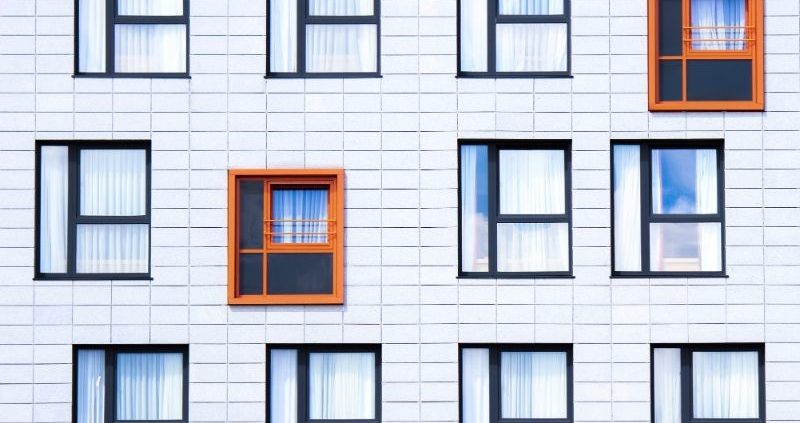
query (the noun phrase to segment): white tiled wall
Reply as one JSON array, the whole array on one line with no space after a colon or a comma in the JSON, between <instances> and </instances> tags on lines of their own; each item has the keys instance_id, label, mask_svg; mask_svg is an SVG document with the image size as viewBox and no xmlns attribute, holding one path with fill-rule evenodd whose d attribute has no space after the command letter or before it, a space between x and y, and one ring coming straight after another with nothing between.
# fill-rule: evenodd
<instances>
[{"instance_id":1,"label":"white tiled wall","mask_svg":"<svg viewBox=\"0 0 800 423\"><path fill-rule=\"evenodd\" d=\"M382 0L382 79L266 80L266 0L191 0L191 79L73 79L73 0L0 0L0 422L65 422L71 419L71 345L81 343L190 343L190 420L195 421L265 421L265 342L383 343L383 420L387 422L458 422L458 342L574 342L575 421L580 422L649 422L649 342L766 342L767 417L770 422L800 421L800 55L800 0L766 0L766 113L647 113L646 0L572 0L572 79L456 79L456 0ZM153 282L33 282L34 141L38 139L152 139ZM346 306L270 307L226 306L226 168L341 167L346 168ZM457 143L458 138L572 139L575 280L457 280ZM620 138L725 138L728 279L610 279L609 142Z\"/></svg>"}]
</instances>

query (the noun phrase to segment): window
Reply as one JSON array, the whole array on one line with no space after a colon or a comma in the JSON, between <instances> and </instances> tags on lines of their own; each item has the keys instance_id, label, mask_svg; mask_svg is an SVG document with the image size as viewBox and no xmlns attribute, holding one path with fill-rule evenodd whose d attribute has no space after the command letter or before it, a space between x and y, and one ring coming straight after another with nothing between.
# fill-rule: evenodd
<instances>
[{"instance_id":1,"label":"window","mask_svg":"<svg viewBox=\"0 0 800 423\"><path fill-rule=\"evenodd\" d=\"M649 0L649 105L651 111L702 110L764 110L763 45L763 0Z\"/></svg>"},{"instance_id":2,"label":"window","mask_svg":"<svg viewBox=\"0 0 800 423\"><path fill-rule=\"evenodd\" d=\"M462 141L459 149L460 175L460 273L462 277L502 277L569 276L571 272L570 153L568 143L538 141L534 143L515 141L504 142Z\"/></svg>"},{"instance_id":3,"label":"window","mask_svg":"<svg viewBox=\"0 0 800 423\"><path fill-rule=\"evenodd\" d=\"M461 77L479 76L569 76L570 68L570 0L458 0L458 22L459 48L458 71Z\"/></svg>"},{"instance_id":4,"label":"window","mask_svg":"<svg viewBox=\"0 0 800 423\"><path fill-rule=\"evenodd\" d=\"M343 170L230 170L229 175L229 304L341 304L343 300L343 221L344 209Z\"/></svg>"},{"instance_id":5,"label":"window","mask_svg":"<svg viewBox=\"0 0 800 423\"><path fill-rule=\"evenodd\" d=\"M77 76L131 76L184 77L188 76L189 14L189 0L76 0L75 30L77 35L75 70Z\"/></svg>"},{"instance_id":6,"label":"window","mask_svg":"<svg viewBox=\"0 0 800 423\"><path fill-rule=\"evenodd\" d=\"M651 388L653 423L725 422L756 423L765 421L764 345L719 344L715 345L653 345L651 359Z\"/></svg>"},{"instance_id":7,"label":"window","mask_svg":"<svg viewBox=\"0 0 800 423\"><path fill-rule=\"evenodd\" d=\"M116 346L75 346L73 355L73 421L77 423L109 423L119 421L159 421L188 422L188 348L184 346L164 346L146 345Z\"/></svg>"},{"instance_id":8,"label":"window","mask_svg":"<svg viewBox=\"0 0 800 423\"><path fill-rule=\"evenodd\" d=\"M665 141L654 141L649 143L621 142L613 144L613 183L613 267L615 276L724 276L724 238L723 151L719 142L695 141L680 143Z\"/></svg>"},{"instance_id":9,"label":"window","mask_svg":"<svg viewBox=\"0 0 800 423\"><path fill-rule=\"evenodd\" d=\"M573 417L572 402L572 351L570 345L462 345L460 351L461 423L496 423L504 421L533 422L571 422Z\"/></svg>"},{"instance_id":10,"label":"window","mask_svg":"<svg viewBox=\"0 0 800 423\"><path fill-rule=\"evenodd\" d=\"M54 142L37 142L36 248L36 277L40 279L136 279L149 278L150 266L149 256L150 246L150 143L141 141L87 142Z\"/></svg>"},{"instance_id":11,"label":"window","mask_svg":"<svg viewBox=\"0 0 800 423\"><path fill-rule=\"evenodd\" d=\"M344 421L351 422L380 422L380 385L380 347L371 345L303 345L299 346L272 346L268 348L268 399L267 421L273 423L295 423Z\"/></svg>"},{"instance_id":12,"label":"window","mask_svg":"<svg viewBox=\"0 0 800 423\"><path fill-rule=\"evenodd\" d=\"M380 0L268 0L268 17L269 37L268 52L269 62L268 76L273 77L355 77L378 76L380 72Z\"/></svg>"}]
</instances>

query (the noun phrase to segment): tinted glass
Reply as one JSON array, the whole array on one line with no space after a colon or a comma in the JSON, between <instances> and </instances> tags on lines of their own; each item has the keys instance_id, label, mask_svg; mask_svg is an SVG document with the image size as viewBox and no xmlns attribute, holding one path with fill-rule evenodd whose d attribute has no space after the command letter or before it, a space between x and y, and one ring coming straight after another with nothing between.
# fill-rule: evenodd
<instances>
[{"instance_id":1,"label":"tinted glass","mask_svg":"<svg viewBox=\"0 0 800 423\"><path fill-rule=\"evenodd\" d=\"M263 254L240 254L239 263L240 274L239 277L239 295L259 295L263 293L263 268L262 264Z\"/></svg>"},{"instance_id":2,"label":"tinted glass","mask_svg":"<svg viewBox=\"0 0 800 423\"><path fill-rule=\"evenodd\" d=\"M268 275L268 294L333 294L333 271L332 254L326 253L293 254L289 253L274 253L268 255L267 269Z\"/></svg>"},{"instance_id":3,"label":"tinted glass","mask_svg":"<svg viewBox=\"0 0 800 423\"><path fill-rule=\"evenodd\" d=\"M239 248L247 248L258 249L262 248L264 236L264 214L263 205L264 185L263 181L241 181L239 185L239 205L238 209L239 217Z\"/></svg>"},{"instance_id":4,"label":"tinted glass","mask_svg":"<svg viewBox=\"0 0 800 423\"><path fill-rule=\"evenodd\" d=\"M659 56L674 56L682 54L682 0L659 0L659 20L658 24L659 28L658 34L659 38Z\"/></svg>"},{"instance_id":5,"label":"tinted glass","mask_svg":"<svg viewBox=\"0 0 800 423\"><path fill-rule=\"evenodd\" d=\"M748 60L687 60L687 96L689 100L698 101L747 101L752 100L752 62Z\"/></svg>"},{"instance_id":6,"label":"tinted glass","mask_svg":"<svg viewBox=\"0 0 800 423\"><path fill-rule=\"evenodd\" d=\"M678 101L682 100L682 62L678 60L659 60L659 101Z\"/></svg>"}]
</instances>

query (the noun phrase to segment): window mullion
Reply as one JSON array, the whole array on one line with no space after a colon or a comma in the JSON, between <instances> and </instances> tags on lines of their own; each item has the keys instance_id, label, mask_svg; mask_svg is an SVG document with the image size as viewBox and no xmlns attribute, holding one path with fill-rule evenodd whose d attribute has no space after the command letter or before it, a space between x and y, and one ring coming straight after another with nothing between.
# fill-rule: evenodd
<instances>
[{"instance_id":1,"label":"window mullion","mask_svg":"<svg viewBox=\"0 0 800 423\"><path fill-rule=\"evenodd\" d=\"M497 272L497 225L499 213L498 210L499 184L498 165L498 150L496 146L491 144L487 146L488 166L487 165L488 184L488 217L489 223L488 233L489 273L493 274Z\"/></svg>"},{"instance_id":2,"label":"window mullion","mask_svg":"<svg viewBox=\"0 0 800 423\"><path fill-rule=\"evenodd\" d=\"M106 7L106 68L105 73L112 74L116 72L114 59L115 53L115 23L117 12L117 0L107 0Z\"/></svg>"},{"instance_id":3,"label":"window mullion","mask_svg":"<svg viewBox=\"0 0 800 423\"><path fill-rule=\"evenodd\" d=\"M651 204L651 186L650 163L650 146L641 143L640 152L640 185L641 209L640 213L641 227L640 234L641 250L641 272L650 272L649 254L650 246L649 226L652 207Z\"/></svg>"},{"instance_id":4,"label":"window mullion","mask_svg":"<svg viewBox=\"0 0 800 423\"><path fill-rule=\"evenodd\" d=\"M306 72L305 54L306 46L305 36L306 30L306 0L298 0L298 10L297 17L298 21L297 26L297 56L296 60L297 64L297 72L304 75Z\"/></svg>"},{"instance_id":5,"label":"window mullion","mask_svg":"<svg viewBox=\"0 0 800 423\"><path fill-rule=\"evenodd\" d=\"M67 237L67 274L76 274L77 228L76 219L78 215L78 210L77 206L79 194L78 189L78 171L79 149L69 146L68 149L68 199L67 214L68 218Z\"/></svg>"},{"instance_id":6,"label":"window mullion","mask_svg":"<svg viewBox=\"0 0 800 423\"><path fill-rule=\"evenodd\" d=\"M487 69L488 73L493 74L496 72L496 65L495 61L496 55L496 29L497 21L496 17L497 7L497 0L488 0L487 11L488 25L487 32Z\"/></svg>"}]
</instances>

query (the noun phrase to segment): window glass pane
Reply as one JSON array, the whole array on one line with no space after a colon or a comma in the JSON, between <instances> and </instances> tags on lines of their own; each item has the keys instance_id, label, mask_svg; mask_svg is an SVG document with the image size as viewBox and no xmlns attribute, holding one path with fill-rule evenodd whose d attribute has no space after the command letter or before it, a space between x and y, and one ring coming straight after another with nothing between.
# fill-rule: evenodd
<instances>
[{"instance_id":1,"label":"window glass pane","mask_svg":"<svg viewBox=\"0 0 800 423\"><path fill-rule=\"evenodd\" d=\"M757 351L726 351L724 352L693 352L693 414L695 418L721 419L738 418L759 418L759 360Z\"/></svg>"},{"instance_id":2,"label":"window glass pane","mask_svg":"<svg viewBox=\"0 0 800 423\"><path fill-rule=\"evenodd\" d=\"M239 220L238 224L239 234L239 247L245 249L249 248L256 249L262 248L264 239L264 181L243 180L239 184Z\"/></svg>"},{"instance_id":3,"label":"window glass pane","mask_svg":"<svg viewBox=\"0 0 800 423\"><path fill-rule=\"evenodd\" d=\"M133 25L124 24L115 26L115 67L117 72L124 73L181 73L186 71L186 26L178 24L139 24Z\"/></svg>"},{"instance_id":4,"label":"window glass pane","mask_svg":"<svg viewBox=\"0 0 800 423\"><path fill-rule=\"evenodd\" d=\"M183 0L118 0L118 14L122 16L179 16L183 15Z\"/></svg>"},{"instance_id":5,"label":"window glass pane","mask_svg":"<svg viewBox=\"0 0 800 423\"><path fill-rule=\"evenodd\" d=\"M297 10L298 12L297 0L270 0L269 7L269 23L270 31L269 42L270 72L297 72Z\"/></svg>"},{"instance_id":6,"label":"window glass pane","mask_svg":"<svg viewBox=\"0 0 800 423\"><path fill-rule=\"evenodd\" d=\"M690 0L692 48L696 50L743 50L747 47L745 41L746 35L746 0Z\"/></svg>"},{"instance_id":7,"label":"window glass pane","mask_svg":"<svg viewBox=\"0 0 800 423\"><path fill-rule=\"evenodd\" d=\"M712 149L653 149L652 154L652 201L653 213L660 214L717 214L718 183L717 178L717 162L716 151Z\"/></svg>"},{"instance_id":8,"label":"window glass pane","mask_svg":"<svg viewBox=\"0 0 800 423\"><path fill-rule=\"evenodd\" d=\"M78 273L149 273L149 225L143 224L78 224L77 229L77 238L76 269Z\"/></svg>"},{"instance_id":9,"label":"window glass pane","mask_svg":"<svg viewBox=\"0 0 800 423\"><path fill-rule=\"evenodd\" d=\"M311 294L334 294L334 286L333 253L305 253L301 254L291 253L267 253L267 278L268 282L267 293L271 295Z\"/></svg>"},{"instance_id":10,"label":"window glass pane","mask_svg":"<svg viewBox=\"0 0 800 423\"><path fill-rule=\"evenodd\" d=\"M116 419L121 420L182 420L183 398L183 353L118 353L117 357L116 382Z\"/></svg>"},{"instance_id":11,"label":"window glass pane","mask_svg":"<svg viewBox=\"0 0 800 423\"><path fill-rule=\"evenodd\" d=\"M563 150L500 150L499 156L500 214L565 214L565 163Z\"/></svg>"},{"instance_id":12,"label":"window glass pane","mask_svg":"<svg viewBox=\"0 0 800 423\"><path fill-rule=\"evenodd\" d=\"M297 409L297 350L289 349L275 349L270 351L270 378L268 382L270 386L269 390L270 394L269 412L271 422L296 423L298 414Z\"/></svg>"},{"instance_id":13,"label":"window glass pane","mask_svg":"<svg viewBox=\"0 0 800 423\"><path fill-rule=\"evenodd\" d=\"M641 206L640 149L639 145L615 145L613 149L614 171L614 185L613 189L614 207L614 265L616 271L641 271Z\"/></svg>"},{"instance_id":14,"label":"window glass pane","mask_svg":"<svg viewBox=\"0 0 800 423\"><path fill-rule=\"evenodd\" d=\"M105 350L79 350L77 358L76 388L77 398L77 423L103 423L105 414Z\"/></svg>"},{"instance_id":15,"label":"window glass pane","mask_svg":"<svg viewBox=\"0 0 800 423\"><path fill-rule=\"evenodd\" d=\"M78 62L79 72L85 72L94 73L106 71L106 0L78 0Z\"/></svg>"},{"instance_id":16,"label":"window glass pane","mask_svg":"<svg viewBox=\"0 0 800 423\"><path fill-rule=\"evenodd\" d=\"M306 72L324 73L337 72L377 72L377 26L372 24L344 24L322 25L306 25Z\"/></svg>"},{"instance_id":17,"label":"window glass pane","mask_svg":"<svg viewBox=\"0 0 800 423\"><path fill-rule=\"evenodd\" d=\"M374 0L308 0L308 14L312 16L368 16L374 14Z\"/></svg>"},{"instance_id":18,"label":"window glass pane","mask_svg":"<svg viewBox=\"0 0 800 423\"><path fill-rule=\"evenodd\" d=\"M462 271L469 272L488 272L488 177L487 173L488 159L488 147L484 145L463 145L461 149L461 237Z\"/></svg>"},{"instance_id":19,"label":"window glass pane","mask_svg":"<svg viewBox=\"0 0 800 423\"><path fill-rule=\"evenodd\" d=\"M239 280L238 289L240 295L261 295L263 292L263 261L264 255L260 253L256 254L239 254Z\"/></svg>"},{"instance_id":20,"label":"window glass pane","mask_svg":"<svg viewBox=\"0 0 800 423\"><path fill-rule=\"evenodd\" d=\"M40 236L39 240L40 256L40 272L45 273L67 273L68 200L68 146L42 146L41 151L40 174L40 223Z\"/></svg>"},{"instance_id":21,"label":"window glass pane","mask_svg":"<svg viewBox=\"0 0 800 423\"><path fill-rule=\"evenodd\" d=\"M500 380L501 388L500 400L502 417L510 419L567 418L567 375L566 352L501 352L501 358Z\"/></svg>"},{"instance_id":22,"label":"window glass pane","mask_svg":"<svg viewBox=\"0 0 800 423\"><path fill-rule=\"evenodd\" d=\"M654 349L653 360L653 381L654 423L681 423L681 350L678 348L658 348Z\"/></svg>"},{"instance_id":23,"label":"window glass pane","mask_svg":"<svg viewBox=\"0 0 800 423\"><path fill-rule=\"evenodd\" d=\"M272 190L272 243L326 243L328 239L328 190L324 188L298 189L281 189Z\"/></svg>"},{"instance_id":24,"label":"window glass pane","mask_svg":"<svg viewBox=\"0 0 800 423\"><path fill-rule=\"evenodd\" d=\"M147 177L146 154L145 150L123 150L115 149L93 150L82 149L80 153L80 214L86 216L146 216Z\"/></svg>"},{"instance_id":25,"label":"window glass pane","mask_svg":"<svg viewBox=\"0 0 800 423\"><path fill-rule=\"evenodd\" d=\"M309 385L308 389L309 401L309 419L328 419L332 420L353 419L375 419L375 353L309 353Z\"/></svg>"},{"instance_id":26,"label":"window glass pane","mask_svg":"<svg viewBox=\"0 0 800 423\"><path fill-rule=\"evenodd\" d=\"M560 15L564 13L564 0L499 0L499 13L502 15Z\"/></svg>"},{"instance_id":27,"label":"window glass pane","mask_svg":"<svg viewBox=\"0 0 800 423\"><path fill-rule=\"evenodd\" d=\"M496 68L498 72L554 72L567 70L567 24L557 23L540 24L498 24L496 28Z\"/></svg>"},{"instance_id":28,"label":"window glass pane","mask_svg":"<svg viewBox=\"0 0 800 423\"><path fill-rule=\"evenodd\" d=\"M489 385L490 371L489 349L481 348L466 348L462 350L461 365L461 387L462 423L486 423L490 421L490 389Z\"/></svg>"},{"instance_id":29,"label":"window glass pane","mask_svg":"<svg viewBox=\"0 0 800 423\"><path fill-rule=\"evenodd\" d=\"M459 34L460 46L460 70L466 72L488 72L488 2L485 0L460 0L460 30Z\"/></svg>"},{"instance_id":30,"label":"window glass pane","mask_svg":"<svg viewBox=\"0 0 800 423\"><path fill-rule=\"evenodd\" d=\"M706 223L650 223L650 265L652 271L669 271L673 272L688 271L721 271L721 224L713 222Z\"/></svg>"},{"instance_id":31,"label":"window glass pane","mask_svg":"<svg viewBox=\"0 0 800 423\"><path fill-rule=\"evenodd\" d=\"M552 272L569 270L569 256L568 223L502 223L497 225L497 267L499 272Z\"/></svg>"}]
</instances>

